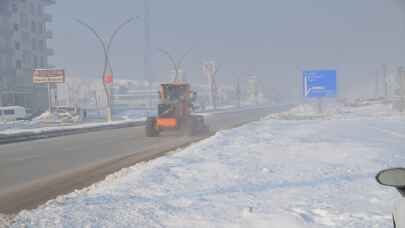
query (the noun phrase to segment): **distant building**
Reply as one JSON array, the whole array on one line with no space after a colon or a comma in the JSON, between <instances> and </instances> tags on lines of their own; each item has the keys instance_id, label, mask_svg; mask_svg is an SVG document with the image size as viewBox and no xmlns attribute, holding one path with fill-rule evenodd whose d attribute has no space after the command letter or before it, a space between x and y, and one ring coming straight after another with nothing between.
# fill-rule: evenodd
<instances>
[{"instance_id":1,"label":"distant building","mask_svg":"<svg viewBox=\"0 0 405 228\"><path fill-rule=\"evenodd\" d=\"M53 50L47 47L47 40L52 38L52 33L46 29L46 24L52 20L52 16L44 12L45 7L55 3L55 0L0 0L0 106L13 105L17 105L32 109L33 112L38 112L47 108L47 89L42 86L33 85L32 80L32 68L48 68L48 57L53 55Z\"/></svg>"}]
</instances>

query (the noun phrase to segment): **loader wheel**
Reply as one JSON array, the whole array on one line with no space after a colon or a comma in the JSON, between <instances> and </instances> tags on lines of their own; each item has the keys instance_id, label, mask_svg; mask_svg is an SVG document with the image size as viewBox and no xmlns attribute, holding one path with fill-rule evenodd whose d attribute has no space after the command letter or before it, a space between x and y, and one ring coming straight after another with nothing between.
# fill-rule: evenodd
<instances>
[{"instance_id":1,"label":"loader wheel","mask_svg":"<svg viewBox=\"0 0 405 228\"><path fill-rule=\"evenodd\" d=\"M184 135L189 136L194 136L195 134L194 129L193 118L190 117L185 120L184 129L183 128Z\"/></svg>"},{"instance_id":2,"label":"loader wheel","mask_svg":"<svg viewBox=\"0 0 405 228\"><path fill-rule=\"evenodd\" d=\"M198 124L198 130L199 134L204 135L208 135L210 132L210 128L209 130L208 124L207 126L204 119L205 118L201 116L197 116Z\"/></svg>"},{"instance_id":3,"label":"loader wheel","mask_svg":"<svg viewBox=\"0 0 405 228\"><path fill-rule=\"evenodd\" d=\"M208 128L205 124L204 122L204 118L201 116L191 116L187 119L185 129L185 133L187 136L191 136L204 135L209 133L209 129Z\"/></svg>"},{"instance_id":4,"label":"loader wheel","mask_svg":"<svg viewBox=\"0 0 405 228\"><path fill-rule=\"evenodd\" d=\"M156 127L156 118L154 117L148 117L146 121L145 132L146 136L149 137L155 137L159 136L159 132Z\"/></svg>"}]
</instances>

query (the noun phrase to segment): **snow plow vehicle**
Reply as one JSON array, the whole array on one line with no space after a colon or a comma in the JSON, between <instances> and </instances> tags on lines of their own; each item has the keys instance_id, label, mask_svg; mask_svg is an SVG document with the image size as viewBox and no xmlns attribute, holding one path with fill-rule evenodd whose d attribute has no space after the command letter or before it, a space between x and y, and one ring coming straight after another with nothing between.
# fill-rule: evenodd
<instances>
[{"instance_id":1,"label":"snow plow vehicle","mask_svg":"<svg viewBox=\"0 0 405 228\"><path fill-rule=\"evenodd\" d=\"M158 137L162 131L177 131L188 136L193 136L207 134L209 133L209 128L205 123L204 116L192 114L193 108L193 103L196 99L196 93L191 90L190 83L175 82L173 83L169 83L161 84L159 94L158 114L154 117L148 117L146 123L145 132L147 137Z\"/></svg>"}]
</instances>

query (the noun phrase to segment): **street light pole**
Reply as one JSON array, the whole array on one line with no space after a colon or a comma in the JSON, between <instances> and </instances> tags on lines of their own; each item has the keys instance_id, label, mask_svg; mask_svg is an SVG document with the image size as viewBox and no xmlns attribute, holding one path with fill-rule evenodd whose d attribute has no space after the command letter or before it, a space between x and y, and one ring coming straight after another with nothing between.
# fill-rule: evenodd
<instances>
[{"instance_id":1,"label":"street light pole","mask_svg":"<svg viewBox=\"0 0 405 228\"><path fill-rule=\"evenodd\" d=\"M218 109L217 108L218 98L218 87L216 77L220 69L220 67L218 67L214 61L213 61L203 64L203 70L206 75L207 75L208 79L208 83L210 103L214 110Z\"/></svg>"},{"instance_id":2,"label":"street light pole","mask_svg":"<svg viewBox=\"0 0 405 228\"><path fill-rule=\"evenodd\" d=\"M183 63L184 59L191 53L192 49L191 47L187 52L185 52L181 58L177 62L175 59L170 53L170 52L164 49L159 49L159 51L163 54L168 57L168 58L172 64L175 71L175 77L173 81L176 82L181 82L182 80L180 77L179 73Z\"/></svg>"},{"instance_id":3,"label":"street light pole","mask_svg":"<svg viewBox=\"0 0 405 228\"><path fill-rule=\"evenodd\" d=\"M112 121L112 92L111 83L113 82L106 82L107 71L109 70L110 75L111 79L112 80L113 76L112 66L111 61L109 56L110 54L111 47L114 40L118 33L127 25L135 19L133 18L129 18L118 26L110 37L107 44L106 42L99 34L96 30L95 28L84 22L76 18L76 22L88 29L88 30L94 34L100 43L102 47L104 55L104 65L102 77L102 81L107 100L107 121L110 122Z\"/></svg>"},{"instance_id":4,"label":"street light pole","mask_svg":"<svg viewBox=\"0 0 405 228\"><path fill-rule=\"evenodd\" d=\"M144 0L144 16L143 20L144 24L144 40L145 44L144 55L144 69L145 79L150 85L152 84L152 80L151 59L151 39L150 12L150 5L149 0Z\"/></svg>"},{"instance_id":5,"label":"street light pole","mask_svg":"<svg viewBox=\"0 0 405 228\"><path fill-rule=\"evenodd\" d=\"M150 0L144 0L144 16L143 20L144 24L144 72L144 78L147 83L150 90L153 90L153 75L152 71L151 44L151 32L150 11ZM149 108L153 108L153 99L154 98L150 97L148 102L149 104Z\"/></svg>"}]
</instances>

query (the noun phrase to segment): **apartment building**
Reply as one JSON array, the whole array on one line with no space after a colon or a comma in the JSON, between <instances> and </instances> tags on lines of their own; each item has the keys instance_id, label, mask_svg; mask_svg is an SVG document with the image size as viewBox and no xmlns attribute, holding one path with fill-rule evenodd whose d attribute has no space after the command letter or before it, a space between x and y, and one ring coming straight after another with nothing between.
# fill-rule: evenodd
<instances>
[{"instance_id":1,"label":"apartment building","mask_svg":"<svg viewBox=\"0 0 405 228\"><path fill-rule=\"evenodd\" d=\"M47 87L32 84L32 70L35 68L48 68L48 57L53 55L53 50L47 47L47 41L52 38L52 33L47 29L47 25L52 19L51 15L45 12L46 7L55 3L55 0L0 0L0 106L17 105L32 109L33 113L47 109Z\"/></svg>"}]
</instances>

